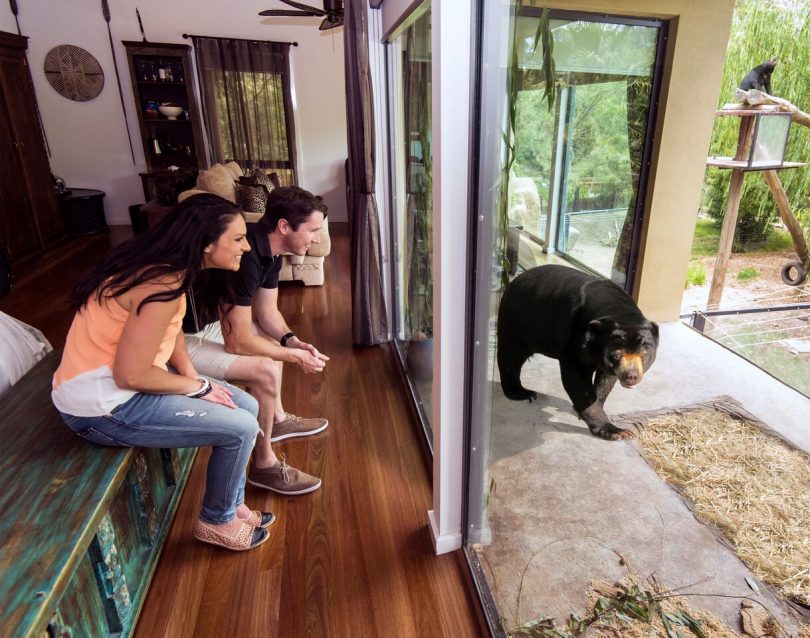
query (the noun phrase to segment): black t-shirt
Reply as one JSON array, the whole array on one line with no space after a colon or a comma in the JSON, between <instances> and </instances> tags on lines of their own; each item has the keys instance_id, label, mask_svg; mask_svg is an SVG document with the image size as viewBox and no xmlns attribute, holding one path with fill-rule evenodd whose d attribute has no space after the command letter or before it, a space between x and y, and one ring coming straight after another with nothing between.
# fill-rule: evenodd
<instances>
[{"instance_id":1,"label":"black t-shirt","mask_svg":"<svg viewBox=\"0 0 810 638\"><path fill-rule=\"evenodd\" d=\"M252 250L242 255L240 268L238 272L225 271L231 293L230 303L241 306L251 306L256 291L260 288L273 289L278 287L279 275L281 267L281 257L272 255L266 230L262 229L255 224L247 224L247 238ZM199 285L195 285L195 305L198 322L194 319L191 300L187 299L187 311L183 321L183 329L185 333L196 333L218 319L213 311L206 308L199 295Z\"/></svg>"}]
</instances>

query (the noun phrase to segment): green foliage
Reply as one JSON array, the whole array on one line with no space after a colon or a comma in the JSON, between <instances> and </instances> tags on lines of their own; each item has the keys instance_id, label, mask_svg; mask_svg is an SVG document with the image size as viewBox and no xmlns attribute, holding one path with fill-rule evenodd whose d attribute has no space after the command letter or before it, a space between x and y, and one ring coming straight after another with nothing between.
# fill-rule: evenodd
<instances>
[{"instance_id":1,"label":"green foliage","mask_svg":"<svg viewBox=\"0 0 810 638\"><path fill-rule=\"evenodd\" d=\"M788 232L780 230L773 230L766 239L765 248L766 252L780 252L786 250L792 249L794 246L792 238Z\"/></svg>"},{"instance_id":2,"label":"green foliage","mask_svg":"<svg viewBox=\"0 0 810 638\"><path fill-rule=\"evenodd\" d=\"M772 93L788 100L803 110L810 108L810 81L806 61L810 52L810 2L785 2L774 0L738 0L732 25L718 107L733 100L734 89L749 70L775 54L779 59L772 77ZM735 243L738 250L762 247L778 212L772 196L763 179L755 173L749 173L745 179ZM704 210L718 221L723 218L728 192L729 170L710 169L707 173L704 192ZM810 209L810 171L805 169L779 171L779 175L792 207L796 209ZM736 148L740 118L722 117L715 120L710 154L716 156L734 156ZM810 129L793 124L785 160L797 162L810 161ZM806 218L802 228L810 229Z\"/></svg>"},{"instance_id":3,"label":"green foliage","mask_svg":"<svg viewBox=\"0 0 810 638\"><path fill-rule=\"evenodd\" d=\"M706 271L702 262L693 260L689 263L685 288L693 285L700 286L706 283Z\"/></svg>"},{"instance_id":4,"label":"green foliage","mask_svg":"<svg viewBox=\"0 0 810 638\"><path fill-rule=\"evenodd\" d=\"M740 270L737 274L738 281L743 282L754 280L760 276L760 272L756 268L752 267L745 267Z\"/></svg>"}]
</instances>

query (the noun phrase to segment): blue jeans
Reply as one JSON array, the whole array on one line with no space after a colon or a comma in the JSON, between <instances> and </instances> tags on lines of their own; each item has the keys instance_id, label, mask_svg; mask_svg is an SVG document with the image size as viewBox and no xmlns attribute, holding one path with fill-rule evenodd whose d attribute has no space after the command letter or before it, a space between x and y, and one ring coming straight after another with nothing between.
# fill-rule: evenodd
<instances>
[{"instance_id":1,"label":"blue jeans","mask_svg":"<svg viewBox=\"0 0 810 638\"><path fill-rule=\"evenodd\" d=\"M198 447L211 446L212 451L207 468L206 488L201 515L203 520L213 524L224 523L234 519L236 507L244 501L244 488L247 464L257 436L260 430L257 422L258 404L250 395L222 381L217 381L233 391L233 401L238 407L234 409L222 405L178 395L137 394L107 415L96 417L81 417L60 413L70 429L89 442L107 446L166 448Z\"/></svg>"}]
</instances>

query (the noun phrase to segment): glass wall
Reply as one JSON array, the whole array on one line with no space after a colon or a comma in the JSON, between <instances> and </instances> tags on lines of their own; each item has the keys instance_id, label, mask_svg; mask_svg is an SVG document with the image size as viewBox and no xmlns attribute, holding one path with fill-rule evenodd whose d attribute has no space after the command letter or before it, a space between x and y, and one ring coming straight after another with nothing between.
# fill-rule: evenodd
<instances>
[{"instance_id":1,"label":"glass wall","mask_svg":"<svg viewBox=\"0 0 810 638\"><path fill-rule=\"evenodd\" d=\"M562 627L580 600L583 613L588 578L611 578L601 567L610 550L596 540L607 517L610 489L602 444L577 417L562 386L558 362L536 354L522 366L521 384L538 395L534 401L510 401L502 392L497 362L499 305L505 285L521 272L543 263L560 262L595 273L629 287L643 214L644 167L647 157L665 26L661 21L543 10L485 1L481 18L480 108L477 156L481 158L476 193L478 224L475 250L476 274L473 308L471 419L466 547L488 604L491 626L496 634L536 635L545 616L555 616Z\"/></svg>"},{"instance_id":2,"label":"glass wall","mask_svg":"<svg viewBox=\"0 0 810 638\"><path fill-rule=\"evenodd\" d=\"M611 21L595 17L569 17L553 12L547 26L553 41L554 99L549 101L542 46L537 39L541 10L524 7L513 24L514 72L512 92L515 114L512 132L514 155L509 176L510 200L509 220L514 242L519 229L524 240L542 243L545 253L557 252L625 287L637 215L638 190L647 125L657 42L660 29L647 23ZM537 264L537 251L523 249L524 268Z\"/></svg>"},{"instance_id":3,"label":"glass wall","mask_svg":"<svg viewBox=\"0 0 810 638\"><path fill-rule=\"evenodd\" d=\"M390 134L392 143L394 211L394 238L395 326L396 342L430 441L430 423L432 382L433 322L432 232L433 220L432 208L431 127L431 36L429 4L425 3L413 13L408 21L390 41L388 48L388 71L391 111Z\"/></svg>"}]
</instances>

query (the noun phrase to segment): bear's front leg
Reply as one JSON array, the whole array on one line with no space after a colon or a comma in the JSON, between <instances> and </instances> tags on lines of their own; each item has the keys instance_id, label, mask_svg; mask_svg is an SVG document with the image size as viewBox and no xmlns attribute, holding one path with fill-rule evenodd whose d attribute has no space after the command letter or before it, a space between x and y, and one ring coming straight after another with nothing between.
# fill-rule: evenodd
<instances>
[{"instance_id":1,"label":"bear's front leg","mask_svg":"<svg viewBox=\"0 0 810 638\"><path fill-rule=\"evenodd\" d=\"M634 433L628 430L617 427L613 425L603 409L604 401L616 382L616 377L612 375L606 375L589 367L566 361L560 360L562 383L579 417L584 421L593 435L608 440L615 440L635 437ZM596 373L596 380L592 381Z\"/></svg>"},{"instance_id":2,"label":"bear's front leg","mask_svg":"<svg viewBox=\"0 0 810 638\"><path fill-rule=\"evenodd\" d=\"M585 421L593 435L608 440L613 440L634 438L635 434L632 431L614 426L599 403L595 403L582 411L578 411L580 417Z\"/></svg>"}]
</instances>

